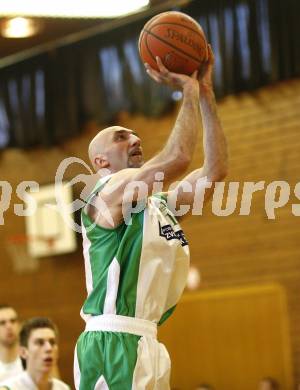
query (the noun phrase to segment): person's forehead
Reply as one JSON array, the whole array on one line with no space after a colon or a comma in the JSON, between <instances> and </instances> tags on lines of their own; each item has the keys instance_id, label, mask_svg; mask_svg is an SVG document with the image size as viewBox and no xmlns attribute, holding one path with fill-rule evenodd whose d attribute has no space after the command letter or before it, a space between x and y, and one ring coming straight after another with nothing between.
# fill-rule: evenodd
<instances>
[{"instance_id":1,"label":"person's forehead","mask_svg":"<svg viewBox=\"0 0 300 390\"><path fill-rule=\"evenodd\" d=\"M56 338L56 335L53 329L49 328L36 328L38 329L33 329L30 334L29 340L42 339L46 340L52 338Z\"/></svg>"},{"instance_id":2,"label":"person's forehead","mask_svg":"<svg viewBox=\"0 0 300 390\"><path fill-rule=\"evenodd\" d=\"M17 315L16 311L12 308L2 308L4 309L0 309L0 321L6 320L17 319Z\"/></svg>"},{"instance_id":3,"label":"person's forehead","mask_svg":"<svg viewBox=\"0 0 300 390\"><path fill-rule=\"evenodd\" d=\"M125 128L117 128L113 130L112 131L111 133L114 137L114 135L122 133L127 133L137 135L137 133L133 130Z\"/></svg>"}]
</instances>

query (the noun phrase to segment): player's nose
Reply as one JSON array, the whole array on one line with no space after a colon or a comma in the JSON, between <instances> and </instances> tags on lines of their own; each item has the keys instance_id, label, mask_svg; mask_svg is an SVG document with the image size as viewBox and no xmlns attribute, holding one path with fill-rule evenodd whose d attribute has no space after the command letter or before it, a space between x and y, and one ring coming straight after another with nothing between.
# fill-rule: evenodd
<instances>
[{"instance_id":1,"label":"player's nose","mask_svg":"<svg viewBox=\"0 0 300 390\"><path fill-rule=\"evenodd\" d=\"M53 344L51 342L47 341L44 343L44 346L45 350L50 351L53 349Z\"/></svg>"},{"instance_id":2,"label":"player's nose","mask_svg":"<svg viewBox=\"0 0 300 390\"><path fill-rule=\"evenodd\" d=\"M139 137L135 135L132 134L131 137L132 137L131 140L132 140L131 145L134 146L139 146L141 145L141 141Z\"/></svg>"}]
</instances>

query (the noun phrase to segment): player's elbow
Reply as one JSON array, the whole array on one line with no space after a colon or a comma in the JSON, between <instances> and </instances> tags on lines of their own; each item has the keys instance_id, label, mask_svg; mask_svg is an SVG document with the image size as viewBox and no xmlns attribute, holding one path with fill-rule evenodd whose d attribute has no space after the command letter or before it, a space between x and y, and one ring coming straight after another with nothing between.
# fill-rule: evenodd
<instances>
[{"instance_id":1,"label":"player's elbow","mask_svg":"<svg viewBox=\"0 0 300 390\"><path fill-rule=\"evenodd\" d=\"M186 171L189 166L191 162L191 157L183 153L178 153L173 156L174 164L177 170L181 172L182 172Z\"/></svg>"},{"instance_id":2,"label":"player's elbow","mask_svg":"<svg viewBox=\"0 0 300 390\"><path fill-rule=\"evenodd\" d=\"M216 174L217 178L217 181L223 181L226 177L228 173L227 167L223 167L219 169Z\"/></svg>"},{"instance_id":3,"label":"player's elbow","mask_svg":"<svg viewBox=\"0 0 300 390\"><path fill-rule=\"evenodd\" d=\"M224 180L228 173L228 169L226 165L219 165L215 167L211 170L207 176L209 177L209 181L214 183L215 182L220 182Z\"/></svg>"},{"instance_id":4,"label":"player's elbow","mask_svg":"<svg viewBox=\"0 0 300 390\"><path fill-rule=\"evenodd\" d=\"M218 174L220 176L220 180L218 181L221 181L225 179L225 178L228 174L228 160L226 156L226 158L220 165L219 163Z\"/></svg>"}]
</instances>

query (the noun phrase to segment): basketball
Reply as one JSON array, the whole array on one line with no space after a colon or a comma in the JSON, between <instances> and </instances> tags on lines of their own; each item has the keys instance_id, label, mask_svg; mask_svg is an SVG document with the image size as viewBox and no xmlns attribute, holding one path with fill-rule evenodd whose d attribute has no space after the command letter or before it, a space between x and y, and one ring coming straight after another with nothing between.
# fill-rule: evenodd
<instances>
[{"instance_id":1,"label":"basketball","mask_svg":"<svg viewBox=\"0 0 300 390\"><path fill-rule=\"evenodd\" d=\"M183 13L175 11L170 11L156 15L145 24L140 34L139 41L139 51L142 61L149 64L153 68L157 70L156 56L160 57L163 63L170 71L183 74L191 75L194 71L198 69L202 62L208 60L208 47L205 35L200 25L191 17Z\"/></svg>"}]
</instances>

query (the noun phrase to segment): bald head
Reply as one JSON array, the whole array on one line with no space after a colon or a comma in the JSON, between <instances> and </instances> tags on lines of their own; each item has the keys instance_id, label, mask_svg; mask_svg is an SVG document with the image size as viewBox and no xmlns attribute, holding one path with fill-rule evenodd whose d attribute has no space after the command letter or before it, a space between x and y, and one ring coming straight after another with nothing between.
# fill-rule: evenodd
<instances>
[{"instance_id":1,"label":"bald head","mask_svg":"<svg viewBox=\"0 0 300 390\"><path fill-rule=\"evenodd\" d=\"M130 153L138 148L141 152L140 141L136 133L129 129L119 126L111 126L100 131L92 140L89 145L88 152L89 158L94 169L97 171L102 168L108 168L113 171L129 167L127 165L121 166L117 163L117 169L114 168L116 159L122 159L122 152L126 152L126 157L130 156ZM123 141L124 148L116 147L118 141ZM124 144L126 140L127 145Z\"/></svg>"},{"instance_id":2,"label":"bald head","mask_svg":"<svg viewBox=\"0 0 300 390\"><path fill-rule=\"evenodd\" d=\"M109 142L112 138L112 136L115 132L120 130L124 130L125 129L119 126L112 126L99 131L98 133L92 140L89 145L88 149L88 153L90 161L93 166L94 169L97 170L99 169L98 165L95 163L95 159L99 156L105 157L105 153L106 149L110 142Z\"/></svg>"}]
</instances>

